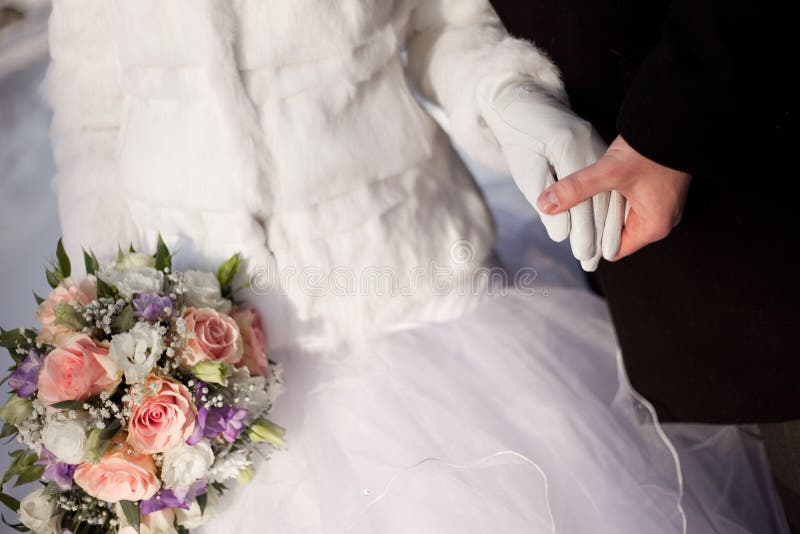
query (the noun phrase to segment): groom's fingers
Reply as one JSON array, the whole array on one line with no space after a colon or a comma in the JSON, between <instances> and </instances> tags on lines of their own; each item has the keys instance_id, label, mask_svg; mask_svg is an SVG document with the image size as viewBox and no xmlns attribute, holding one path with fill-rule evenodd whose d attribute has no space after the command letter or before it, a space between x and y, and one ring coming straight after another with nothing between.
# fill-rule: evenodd
<instances>
[{"instance_id":1,"label":"groom's fingers","mask_svg":"<svg viewBox=\"0 0 800 534\"><path fill-rule=\"evenodd\" d=\"M546 189L537 199L537 206L543 213L556 214L568 210L597 194L610 191L617 188L615 176L606 173L601 161L565 177Z\"/></svg>"},{"instance_id":2,"label":"groom's fingers","mask_svg":"<svg viewBox=\"0 0 800 534\"><path fill-rule=\"evenodd\" d=\"M655 237L646 220L633 210L629 210L625 219L625 224L622 232L618 254L610 261L617 261L634 253L649 244L659 239Z\"/></svg>"}]
</instances>

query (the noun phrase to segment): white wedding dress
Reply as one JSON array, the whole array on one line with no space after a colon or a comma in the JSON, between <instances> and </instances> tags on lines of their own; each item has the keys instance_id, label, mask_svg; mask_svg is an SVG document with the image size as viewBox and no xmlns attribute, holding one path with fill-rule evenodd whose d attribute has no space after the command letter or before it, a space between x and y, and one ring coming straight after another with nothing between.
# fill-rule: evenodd
<instances>
[{"instance_id":1,"label":"white wedding dress","mask_svg":"<svg viewBox=\"0 0 800 534\"><path fill-rule=\"evenodd\" d=\"M605 305L575 284L575 279L559 258L538 256L543 231L520 194L507 182L482 183L499 219L499 250L508 264L518 268L527 261L539 266L539 288L476 299L473 309L449 321L397 324L383 332L334 346L318 347L312 342L277 351L270 356L283 364L287 391L279 401L273 418L289 428L287 448L260 465L252 482L230 492L201 532L307 534L316 533L411 534L622 533L757 533L788 532L759 440L745 429L695 425L658 425L650 408L627 384ZM546 292L541 284L549 281L557 284Z\"/></svg>"},{"instance_id":2,"label":"white wedding dress","mask_svg":"<svg viewBox=\"0 0 800 534\"><path fill-rule=\"evenodd\" d=\"M262 313L270 340L270 357L283 365L287 391L277 404L273 419L288 428L287 447L258 469L250 485L229 492L202 533L280 534L480 534L531 533L596 534L767 533L787 531L758 438L738 429L679 426L663 430L625 382L611 324L602 301L543 273L552 260L521 241L531 228L508 237L501 208L498 247L483 196L451 147L449 139L414 99L417 92L442 106L454 141L480 161L503 164L502 152L479 113L476 96L479 82L515 73L553 97L564 96L556 68L532 44L512 39L485 0L186 0L156 1L56 0L50 24L51 59L44 91L55 113L52 127L64 244L72 255L91 247L101 258L114 257L118 243L150 251L160 233L176 255L177 267L212 268L238 250L254 283L243 295ZM511 275L505 291L489 290L485 275L498 248ZM361 290L359 282L390 272L403 286ZM514 273L532 263L540 273L532 287ZM441 280L430 277L441 268L448 274Z\"/></svg>"}]
</instances>

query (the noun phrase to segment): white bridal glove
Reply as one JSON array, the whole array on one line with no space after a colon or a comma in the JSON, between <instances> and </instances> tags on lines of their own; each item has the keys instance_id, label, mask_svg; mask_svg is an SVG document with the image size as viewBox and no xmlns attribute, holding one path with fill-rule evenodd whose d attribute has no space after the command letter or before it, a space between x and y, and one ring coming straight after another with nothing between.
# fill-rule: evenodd
<instances>
[{"instance_id":1,"label":"white bridal glove","mask_svg":"<svg viewBox=\"0 0 800 534\"><path fill-rule=\"evenodd\" d=\"M555 215L543 214L537 207L537 197L558 178L563 178L594 163L605 151L606 145L589 123L578 117L563 103L548 94L531 82L507 81L501 83L485 84L477 91L481 115L498 140L515 183L538 212L550 238L559 242L569 237L573 254L586 271L595 271L601 256L611 260L618 252L626 200L618 193L600 193L565 212Z\"/></svg>"}]
</instances>

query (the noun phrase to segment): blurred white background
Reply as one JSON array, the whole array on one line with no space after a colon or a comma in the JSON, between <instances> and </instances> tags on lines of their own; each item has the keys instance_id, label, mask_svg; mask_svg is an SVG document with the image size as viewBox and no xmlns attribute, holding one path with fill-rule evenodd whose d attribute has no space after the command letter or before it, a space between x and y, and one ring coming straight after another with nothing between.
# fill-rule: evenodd
<instances>
[{"instance_id":1,"label":"blurred white background","mask_svg":"<svg viewBox=\"0 0 800 534\"><path fill-rule=\"evenodd\" d=\"M7 328L32 325L35 306L32 291L42 294L49 289L42 275L44 264L53 253L53 245L59 234L55 195L50 185L54 170L48 135L50 115L37 92L47 66L46 20L49 9L45 1L22 2L0 2L0 326ZM6 444L4 439L0 451L0 470L4 472L9 462L7 452L17 447L16 442ZM0 373L4 374L11 361L4 349L0 349ZM19 498L34 487L5 488L6 492ZM0 397L0 402L5 402L8 390L4 387ZM1 507L6 518L13 519L14 514ZM12 530L0 524L0 533Z\"/></svg>"}]
</instances>

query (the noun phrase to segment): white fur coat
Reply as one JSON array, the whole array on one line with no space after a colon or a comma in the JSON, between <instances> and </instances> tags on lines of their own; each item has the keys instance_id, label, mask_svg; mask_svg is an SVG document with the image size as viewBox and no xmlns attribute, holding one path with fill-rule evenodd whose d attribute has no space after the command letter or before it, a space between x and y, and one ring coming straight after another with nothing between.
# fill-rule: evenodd
<instances>
[{"instance_id":1,"label":"white fur coat","mask_svg":"<svg viewBox=\"0 0 800 534\"><path fill-rule=\"evenodd\" d=\"M476 159L497 167L504 164L498 145L478 115L475 86L486 77L515 75L529 78L554 95L564 95L556 69L532 44L510 38L485 0L55 0L50 32L52 62L44 88L54 109L53 136L64 241L74 255L82 246L108 257L119 244L149 248L160 231L184 262L208 267L237 251L243 252L260 296L249 296L268 318L274 341L303 334L340 334L410 317L437 290L429 279L412 280L414 269L432 264L453 265L452 244L464 239L470 243L468 270L485 264L492 248L491 220L480 195L445 136L414 100L415 90L445 109L454 140ZM365 270L390 268L401 286L410 286L404 297L390 299L362 286Z\"/></svg>"}]
</instances>

